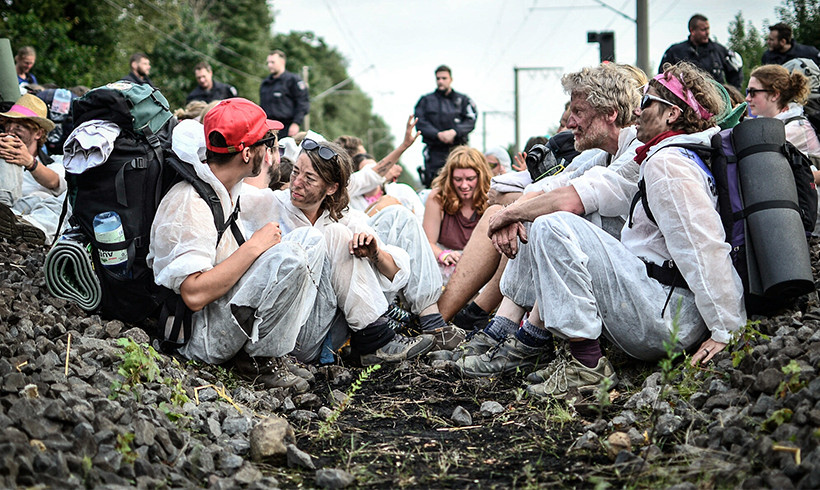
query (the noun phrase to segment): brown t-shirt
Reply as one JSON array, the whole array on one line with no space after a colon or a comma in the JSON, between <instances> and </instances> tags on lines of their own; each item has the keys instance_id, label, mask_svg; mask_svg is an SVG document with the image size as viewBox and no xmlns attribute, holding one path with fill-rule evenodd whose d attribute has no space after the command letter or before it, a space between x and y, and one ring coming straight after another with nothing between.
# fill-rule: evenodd
<instances>
[{"instance_id":1,"label":"brown t-shirt","mask_svg":"<svg viewBox=\"0 0 820 490\"><path fill-rule=\"evenodd\" d=\"M438 242L440 244L448 249L457 250L463 250L479 220L478 214L474 211L473 215L469 218L464 217L460 210L453 215L444 212L441 224Z\"/></svg>"}]
</instances>

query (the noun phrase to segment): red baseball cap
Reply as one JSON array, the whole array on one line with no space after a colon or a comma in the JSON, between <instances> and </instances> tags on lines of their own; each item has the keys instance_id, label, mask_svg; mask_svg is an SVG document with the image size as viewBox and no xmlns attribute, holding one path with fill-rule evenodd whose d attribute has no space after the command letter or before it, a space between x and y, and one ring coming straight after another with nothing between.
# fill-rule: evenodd
<instances>
[{"instance_id":1,"label":"red baseball cap","mask_svg":"<svg viewBox=\"0 0 820 490\"><path fill-rule=\"evenodd\" d=\"M284 127L281 122L268 119L263 109L255 103L243 98L236 97L224 100L211 109L206 115L203 122L207 149L216 153L237 153L261 140L269 130L280 130ZM210 134L215 131L222 135L226 142L226 146L216 146L211 143Z\"/></svg>"}]
</instances>

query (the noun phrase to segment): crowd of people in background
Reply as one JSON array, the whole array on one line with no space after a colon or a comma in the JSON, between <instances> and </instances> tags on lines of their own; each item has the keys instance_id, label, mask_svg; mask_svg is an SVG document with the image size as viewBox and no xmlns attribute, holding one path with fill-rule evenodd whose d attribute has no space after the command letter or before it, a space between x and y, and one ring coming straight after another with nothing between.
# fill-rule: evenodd
<instances>
[{"instance_id":1,"label":"crowd of people in background","mask_svg":"<svg viewBox=\"0 0 820 490\"><path fill-rule=\"evenodd\" d=\"M568 101L555 135L535 135L519 154L495 146L484 152L468 145L479 112L473 99L452 89L453 71L446 64L434 68L436 90L419 98L400 144L382 160L375 158L357 135L321 135L307 128L310 100L305 80L286 69L287 53L274 49L266 59L270 74L260 83L259 105L239 96L235 87L215 79L213 67L204 61L193 67L196 85L178 111L172 150L217 192L227 217L241 198L238 223L244 241L229 233L218 236L209 208L187 181L175 185L163 199L153 225L149 259L157 283L179 293L194 315L194 330L179 353L209 363L229 363L268 386L306 391L313 377L304 364L331 363L343 351L362 366L429 356L450 361L457 372L470 377L497 376L530 369L528 392L535 396L561 397L571 390L614 386L618 378L599 340L640 360L655 360L666 354L664 343L675 329L678 349L692 352L692 365L710 361L746 322L743 287L731 261L710 176L699 167L696 156L676 147L682 143L708 143L713 134L745 117L783 120L787 141L820 163L820 146L807 104L820 102L819 50L796 42L787 24L772 24L762 61L744 85L742 65L752 63L711 39L708 18L697 13L688 21L689 38L666 49L656 77L629 65L606 63L565 74L561 82ZM35 49L26 45L14 56L22 97L0 111L0 236L47 244L56 236L66 185L62 146L72 132L68 107L89 88L37 85ZM425 146L420 191L397 181L402 174L401 156L420 137ZM123 81L153 86L149 56L135 52ZM640 180L645 186L652 212L634 198Z\"/></svg>"}]
</instances>

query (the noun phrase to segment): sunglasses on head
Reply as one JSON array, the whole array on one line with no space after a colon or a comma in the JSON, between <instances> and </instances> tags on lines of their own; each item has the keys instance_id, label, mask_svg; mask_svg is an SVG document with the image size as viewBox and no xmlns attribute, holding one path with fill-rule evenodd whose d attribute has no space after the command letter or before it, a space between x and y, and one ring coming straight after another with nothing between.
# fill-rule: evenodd
<instances>
[{"instance_id":1,"label":"sunglasses on head","mask_svg":"<svg viewBox=\"0 0 820 490\"><path fill-rule=\"evenodd\" d=\"M252 147L258 146L264 144L267 148L272 150L276 148L277 140L277 136L273 135L261 139L255 143L249 146Z\"/></svg>"},{"instance_id":2,"label":"sunglasses on head","mask_svg":"<svg viewBox=\"0 0 820 490\"><path fill-rule=\"evenodd\" d=\"M640 103L640 109L644 110L654 101L662 103L673 107L677 107L677 105L673 103L659 97L651 95L647 93L642 96Z\"/></svg>"},{"instance_id":3,"label":"sunglasses on head","mask_svg":"<svg viewBox=\"0 0 820 490\"><path fill-rule=\"evenodd\" d=\"M318 149L318 153L321 158L326 161L330 161L339 155L334 151L334 150L326 146L320 144L311 139L304 139L301 146L306 151L313 151Z\"/></svg>"},{"instance_id":4,"label":"sunglasses on head","mask_svg":"<svg viewBox=\"0 0 820 490\"><path fill-rule=\"evenodd\" d=\"M771 92L771 90L767 89L766 89L747 88L746 91L746 95L751 97L755 97L757 93L762 92Z\"/></svg>"}]
</instances>

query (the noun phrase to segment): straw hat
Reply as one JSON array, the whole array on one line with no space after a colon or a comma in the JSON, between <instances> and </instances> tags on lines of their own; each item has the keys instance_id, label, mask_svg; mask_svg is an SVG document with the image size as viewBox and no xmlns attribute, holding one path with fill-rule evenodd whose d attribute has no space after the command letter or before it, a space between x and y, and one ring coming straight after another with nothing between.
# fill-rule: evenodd
<instances>
[{"instance_id":1,"label":"straw hat","mask_svg":"<svg viewBox=\"0 0 820 490\"><path fill-rule=\"evenodd\" d=\"M18 99L8 112L0 113L0 117L12 119L27 119L33 121L47 132L54 130L55 124L47 118L48 109L45 103L33 94L25 94Z\"/></svg>"}]
</instances>

